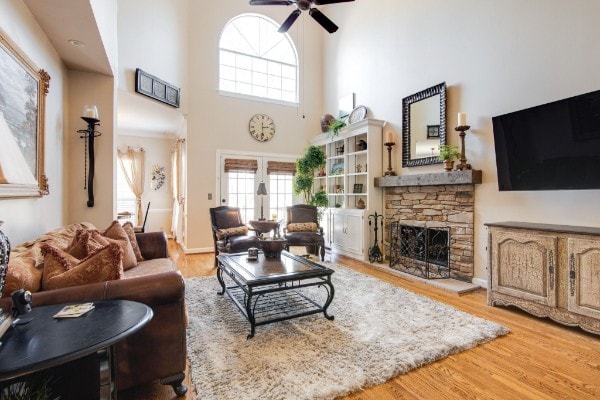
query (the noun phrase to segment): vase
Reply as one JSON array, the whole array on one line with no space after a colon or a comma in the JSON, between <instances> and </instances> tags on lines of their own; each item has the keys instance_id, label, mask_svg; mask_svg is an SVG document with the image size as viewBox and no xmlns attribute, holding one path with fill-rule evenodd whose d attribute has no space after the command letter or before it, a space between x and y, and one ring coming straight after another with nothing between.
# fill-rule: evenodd
<instances>
[{"instance_id":1,"label":"vase","mask_svg":"<svg viewBox=\"0 0 600 400\"><path fill-rule=\"evenodd\" d=\"M6 235L0 230L0 297L1 297L5 282L10 254L11 246L10 248L10 243ZM0 227L3 223L3 221L0 221Z\"/></svg>"},{"instance_id":2,"label":"vase","mask_svg":"<svg viewBox=\"0 0 600 400\"><path fill-rule=\"evenodd\" d=\"M363 199L361 198L359 198L357 202L356 207L358 209L364 209L365 207L365 203Z\"/></svg>"},{"instance_id":3,"label":"vase","mask_svg":"<svg viewBox=\"0 0 600 400\"><path fill-rule=\"evenodd\" d=\"M444 166L446 171L451 171L453 169L454 165L454 161L452 160L444 160Z\"/></svg>"}]
</instances>

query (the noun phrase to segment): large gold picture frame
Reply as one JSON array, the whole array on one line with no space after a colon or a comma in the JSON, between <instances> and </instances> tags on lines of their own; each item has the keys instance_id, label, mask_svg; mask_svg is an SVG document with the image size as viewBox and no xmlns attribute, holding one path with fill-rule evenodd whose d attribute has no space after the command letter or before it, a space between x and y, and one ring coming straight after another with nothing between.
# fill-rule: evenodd
<instances>
[{"instance_id":1,"label":"large gold picture frame","mask_svg":"<svg viewBox=\"0 0 600 400\"><path fill-rule=\"evenodd\" d=\"M46 71L36 68L26 55L16 47L4 32L0 30L0 199L7 198L39 197L49 194L48 182L44 170L44 136L45 98L49 89L50 76Z\"/></svg>"}]
</instances>

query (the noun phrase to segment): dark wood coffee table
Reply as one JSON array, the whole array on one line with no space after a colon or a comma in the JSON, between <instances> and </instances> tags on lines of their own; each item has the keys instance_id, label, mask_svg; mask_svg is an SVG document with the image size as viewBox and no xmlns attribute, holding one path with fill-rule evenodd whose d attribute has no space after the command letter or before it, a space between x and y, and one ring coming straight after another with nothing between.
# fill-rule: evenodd
<instances>
[{"instance_id":1,"label":"dark wood coffee table","mask_svg":"<svg viewBox=\"0 0 600 400\"><path fill-rule=\"evenodd\" d=\"M114 369L113 345L139 330L151 320L153 313L150 307L141 303L123 300L111 300L109 301L93 301L95 308L82 316L75 318L54 319L53 316L67 304L61 304L36 307L22 318L33 318L30 322L10 328L2 338L3 343L0 352L0 380L10 379L66 363L93 353L97 353L99 360L100 388L99 399L116 399L116 387Z\"/></svg>"},{"instance_id":2,"label":"dark wood coffee table","mask_svg":"<svg viewBox=\"0 0 600 400\"><path fill-rule=\"evenodd\" d=\"M334 271L324 266L312 262L283 250L280 258L267 258L260 251L258 261L253 262L247 261L247 253L229 254L224 254L217 256L219 263L217 273L217 277L222 289L219 295L227 294L250 323L251 327L248 339L254 336L256 326L305 316L322 312L327 319L334 320L333 316L327 314L327 309L334 298L334 287L331 281L331 276ZM304 289L312 286L321 287L326 290L326 299L320 303L314 297L309 297Z\"/></svg>"}]
</instances>

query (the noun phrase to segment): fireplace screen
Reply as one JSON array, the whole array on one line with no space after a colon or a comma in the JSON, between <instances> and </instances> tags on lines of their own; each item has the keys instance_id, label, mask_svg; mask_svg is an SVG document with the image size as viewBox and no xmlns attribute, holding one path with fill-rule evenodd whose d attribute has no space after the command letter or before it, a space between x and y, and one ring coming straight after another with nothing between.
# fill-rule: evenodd
<instances>
[{"instance_id":1,"label":"fireplace screen","mask_svg":"<svg viewBox=\"0 0 600 400\"><path fill-rule=\"evenodd\" d=\"M390 262L390 267L405 272L428 279L441 278L450 278L449 250L450 236L449 228L431 228L403 225L396 221L391 223Z\"/></svg>"}]
</instances>

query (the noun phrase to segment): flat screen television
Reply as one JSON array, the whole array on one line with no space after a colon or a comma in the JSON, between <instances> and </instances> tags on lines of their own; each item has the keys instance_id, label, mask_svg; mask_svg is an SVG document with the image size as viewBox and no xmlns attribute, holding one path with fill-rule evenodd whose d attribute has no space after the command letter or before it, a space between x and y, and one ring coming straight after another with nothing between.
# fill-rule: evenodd
<instances>
[{"instance_id":1,"label":"flat screen television","mask_svg":"<svg viewBox=\"0 0 600 400\"><path fill-rule=\"evenodd\" d=\"M508 191L600 189L600 90L498 116L492 118L496 157L499 191Z\"/></svg>"}]
</instances>

